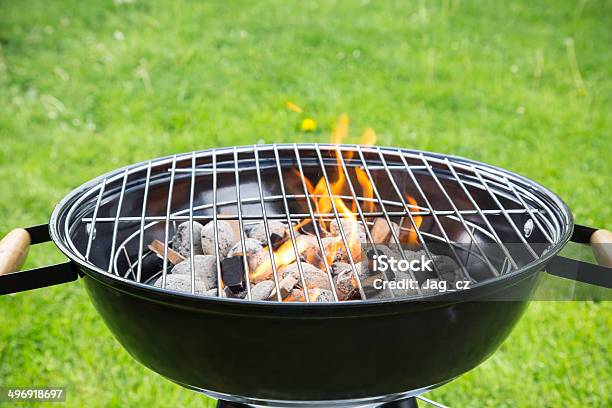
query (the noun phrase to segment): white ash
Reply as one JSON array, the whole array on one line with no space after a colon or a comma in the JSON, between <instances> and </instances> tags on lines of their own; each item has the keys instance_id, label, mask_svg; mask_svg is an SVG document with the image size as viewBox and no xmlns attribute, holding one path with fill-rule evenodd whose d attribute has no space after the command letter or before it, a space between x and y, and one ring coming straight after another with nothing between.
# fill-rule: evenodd
<instances>
[{"instance_id":1,"label":"white ash","mask_svg":"<svg viewBox=\"0 0 612 408\"><path fill-rule=\"evenodd\" d=\"M308 292L309 300L312 302L334 302L335 300L333 294L330 290L326 290L310 289Z\"/></svg>"},{"instance_id":2,"label":"white ash","mask_svg":"<svg viewBox=\"0 0 612 408\"><path fill-rule=\"evenodd\" d=\"M194 267L196 279L202 280L205 285L206 290L218 287L217 286L217 270L216 257L209 255L195 255L193 258ZM187 257L187 259L176 265L171 270L173 275L178 275L191 276L191 259Z\"/></svg>"},{"instance_id":3,"label":"white ash","mask_svg":"<svg viewBox=\"0 0 612 408\"><path fill-rule=\"evenodd\" d=\"M217 236L219 245L218 246L219 255L222 259L226 257L231 247L236 243L239 238L236 235L231 225L227 222L223 220L218 220L217 225L218 231ZM214 221L210 221L201 229L201 243L203 254L208 255L216 255L214 233L215 229L215 225Z\"/></svg>"},{"instance_id":4,"label":"white ash","mask_svg":"<svg viewBox=\"0 0 612 408\"><path fill-rule=\"evenodd\" d=\"M331 290L331 287L328 275L324 272L309 263L300 262L305 281L308 288L315 288ZM298 263L296 262L283 267L278 270L281 280L290 275L297 279L296 287L301 288L302 284Z\"/></svg>"},{"instance_id":5,"label":"white ash","mask_svg":"<svg viewBox=\"0 0 612 408\"><path fill-rule=\"evenodd\" d=\"M251 288L251 296L252 300L265 300L272 299L275 294L276 290L275 286L275 282L271 280L265 280L255 285Z\"/></svg>"},{"instance_id":6,"label":"white ash","mask_svg":"<svg viewBox=\"0 0 612 408\"><path fill-rule=\"evenodd\" d=\"M353 270L346 270L337 275L334 279L334 283L336 288L336 292L339 300L347 300L354 299L358 292L359 292L359 288L357 279L352 271Z\"/></svg>"},{"instance_id":7,"label":"white ash","mask_svg":"<svg viewBox=\"0 0 612 408\"><path fill-rule=\"evenodd\" d=\"M263 249L263 247L259 241L251 238L245 238L246 256L251 257L255 255L259 251ZM227 257L232 257L238 255L244 255L242 245L240 238L237 243L232 246L228 252Z\"/></svg>"},{"instance_id":8,"label":"white ash","mask_svg":"<svg viewBox=\"0 0 612 408\"><path fill-rule=\"evenodd\" d=\"M268 240L269 236L274 244L274 240L271 238L275 235L280 239L285 238L285 235L288 233L287 224L276 220L268 220L268 229L270 236L266 235L266 229L263 221L250 225L245 230L248 237L259 241L262 245L266 246L269 244Z\"/></svg>"},{"instance_id":9,"label":"white ash","mask_svg":"<svg viewBox=\"0 0 612 408\"><path fill-rule=\"evenodd\" d=\"M217 288L213 288L208 290L204 293L205 296L216 297L218 296L218 290Z\"/></svg>"},{"instance_id":10,"label":"white ash","mask_svg":"<svg viewBox=\"0 0 612 408\"><path fill-rule=\"evenodd\" d=\"M166 284L165 289L181 292L191 293L191 276L183 274L168 274L166 277ZM209 288L207 288L205 282L201 279L196 277L195 282L195 293L198 294L207 295ZM162 277L160 277L154 282L153 286L161 288L162 286Z\"/></svg>"},{"instance_id":11,"label":"white ash","mask_svg":"<svg viewBox=\"0 0 612 408\"><path fill-rule=\"evenodd\" d=\"M185 221L177 226L176 230L172 239L172 248L184 257L189 257L191 252L191 230L189 221ZM199 255L203 254L201 239L201 234L203 226L198 221L193 221L193 239L194 255Z\"/></svg>"}]
</instances>

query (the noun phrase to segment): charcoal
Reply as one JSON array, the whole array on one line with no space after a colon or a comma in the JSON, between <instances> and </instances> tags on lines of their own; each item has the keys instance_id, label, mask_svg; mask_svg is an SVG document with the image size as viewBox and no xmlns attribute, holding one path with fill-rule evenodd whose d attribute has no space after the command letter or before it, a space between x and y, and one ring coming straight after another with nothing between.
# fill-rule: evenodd
<instances>
[{"instance_id":1,"label":"charcoal","mask_svg":"<svg viewBox=\"0 0 612 408\"><path fill-rule=\"evenodd\" d=\"M350 258L346 252L346 248L344 244L344 241L341 236L334 236L322 239L326 257L332 262L349 262ZM347 235L346 238L350 249L350 253L354 262L360 262L362 255L362 244L365 243L365 234L362 240L355 235L351 236Z\"/></svg>"},{"instance_id":2,"label":"charcoal","mask_svg":"<svg viewBox=\"0 0 612 408\"><path fill-rule=\"evenodd\" d=\"M350 271L353 275L354 273L353 269L349 263L343 262L334 262L331 266L331 272L334 277L345 271ZM367 269L363 267L361 262L355 264L355 268L359 277L364 279Z\"/></svg>"},{"instance_id":3,"label":"charcoal","mask_svg":"<svg viewBox=\"0 0 612 408\"><path fill-rule=\"evenodd\" d=\"M305 302L304 293L302 289L293 289L288 295L287 297L282 300L285 302Z\"/></svg>"},{"instance_id":4,"label":"charcoal","mask_svg":"<svg viewBox=\"0 0 612 408\"><path fill-rule=\"evenodd\" d=\"M317 288L331 290L331 287L328 275L324 272L310 264L304 262L300 262L306 283L308 288ZM297 262L293 263L283 267L278 270L281 280L290 275L297 279L296 287L301 288L302 286L302 282Z\"/></svg>"},{"instance_id":5,"label":"charcoal","mask_svg":"<svg viewBox=\"0 0 612 408\"><path fill-rule=\"evenodd\" d=\"M383 244L389 242L394 242L393 237L392 229L390 228L389 224L385 218L380 217L376 218L370 232L372 239L375 244ZM396 237L399 236L400 230L400 226L391 220L391 225L393 228L393 232L395 232Z\"/></svg>"},{"instance_id":6,"label":"charcoal","mask_svg":"<svg viewBox=\"0 0 612 408\"><path fill-rule=\"evenodd\" d=\"M247 296L247 292L245 288L244 290L237 292L233 292L229 287L225 287L222 293L222 297L229 298L245 299Z\"/></svg>"},{"instance_id":7,"label":"charcoal","mask_svg":"<svg viewBox=\"0 0 612 408\"><path fill-rule=\"evenodd\" d=\"M273 279L273 272L271 264L271 259L268 248L263 248L252 256L248 257L247 262L248 260L249 269L251 273L251 281L255 284L265 280ZM259 271L258 268L262 265L264 265Z\"/></svg>"},{"instance_id":8,"label":"charcoal","mask_svg":"<svg viewBox=\"0 0 612 408\"><path fill-rule=\"evenodd\" d=\"M358 282L352 270L346 270L338 274L334 279L334 283L336 288L336 292L339 300L348 300L356 298L359 292Z\"/></svg>"},{"instance_id":9,"label":"charcoal","mask_svg":"<svg viewBox=\"0 0 612 408\"><path fill-rule=\"evenodd\" d=\"M218 248L219 255L222 259L226 257L231 247L238 241L239 237L236 236L232 227L229 223L223 220L217 220L217 226L218 230L217 235L219 245ZM201 240L202 250L205 255L216 255L215 247L214 232L215 226L213 221L211 221L203 227L201 231Z\"/></svg>"},{"instance_id":10,"label":"charcoal","mask_svg":"<svg viewBox=\"0 0 612 408\"><path fill-rule=\"evenodd\" d=\"M329 290L310 289L308 292L309 300L312 302L333 302L335 301L333 293Z\"/></svg>"},{"instance_id":11,"label":"charcoal","mask_svg":"<svg viewBox=\"0 0 612 408\"><path fill-rule=\"evenodd\" d=\"M341 218L340 224L342 227L344 233L347 237L353 230L358 231L359 236L365 240L365 230L364 226L355 220L348 218ZM330 231L332 235L341 235L339 225L336 219L333 219L330 223Z\"/></svg>"},{"instance_id":12,"label":"charcoal","mask_svg":"<svg viewBox=\"0 0 612 408\"><path fill-rule=\"evenodd\" d=\"M451 258L447 256L441 255L433 255L432 257L434 262L435 268L441 279L447 281L449 286L454 288L457 281L463 280L464 278L462 271L458 264Z\"/></svg>"},{"instance_id":13,"label":"charcoal","mask_svg":"<svg viewBox=\"0 0 612 408\"><path fill-rule=\"evenodd\" d=\"M283 240L288 233L287 224L276 220L268 220L268 229L270 236L270 240L273 245ZM258 241L265 246L269 245L268 238L266 234L266 229L263 221L250 225L245 229L248 237Z\"/></svg>"},{"instance_id":14,"label":"charcoal","mask_svg":"<svg viewBox=\"0 0 612 408\"><path fill-rule=\"evenodd\" d=\"M191 293L191 276L184 274L168 274L166 277L166 284L165 289L167 289L182 292ZM195 278L195 294L206 294L209 289L206 286L205 282L199 278ZM160 277L154 282L154 286L161 288L162 286L162 277Z\"/></svg>"},{"instance_id":15,"label":"charcoal","mask_svg":"<svg viewBox=\"0 0 612 408\"><path fill-rule=\"evenodd\" d=\"M172 249L176 251L185 258L190 256L191 250L191 230L189 221L185 221L177 226L176 230L172 239ZM194 255L200 255L204 254L202 249L201 236L203 225L196 221L193 221L193 239Z\"/></svg>"},{"instance_id":16,"label":"charcoal","mask_svg":"<svg viewBox=\"0 0 612 408\"><path fill-rule=\"evenodd\" d=\"M238 292L243 290L245 286L245 278L243 258L242 256L235 256L230 258L225 258L221 263L221 272L224 284L228 287L234 292Z\"/></svg>"},{"instance_id":17,"label":"charcoal","mask_svg":"<svg viewBox=\"0 0 612 408\"><path fill-rule=\"evenodd\" d=\"M252 300L268 300L274 298L275 290L275 282L271 280L265 280L260 282L252 287L251 292L251 296Z\"/></svg>"},{"instance_id":18,"label":"charcoal","mask_svg":"<svg viewBox=\"0 0 612 408\"><path fill-rule=\"evenodd\" d=\"M196 278L201 279L204 283L206 290L218 287L217 286L217 272L216 257L209 255L195 255L193 259ZM189 258L174 266L171 271L173 275L182 275L191 276L191 259Z\"/></svg>"},{"instance_id":19,"label":"charcoal","mask_svg":"<svg viewBox=\"0 0 612 408\"><path fill-rule=\"evenodd\" d=\"M281 296L283 299L287 297L291 292L298 282L298 279L294 276L290 274L280 280L279 285Z\"/></svg>"},{"instance_id":20,"label":"charcoal","mask_svg":"<svg viewBox=\"0 0 612 408\"><path fill-rule=\"evenodd\" d=\"M263 249L262 244L258 240L251 238L246 238L245 240L246 254L248 258L252 256L259 251ZM238 241L232 246L228 252L227 257L232 257L238 255L243 255L242 243L239 238Z\"/></svg>"},{"instance_id":21,"label":"charcoal","mask_svg":"<svg viewBox=\"0 0 612 408\"><path fill-rule=\"evenodd\" d=\"M208 290L204 293L205 296L214 297L218 297L218 290L217 288L213 288Z\"/></svg>"}]
</instances>

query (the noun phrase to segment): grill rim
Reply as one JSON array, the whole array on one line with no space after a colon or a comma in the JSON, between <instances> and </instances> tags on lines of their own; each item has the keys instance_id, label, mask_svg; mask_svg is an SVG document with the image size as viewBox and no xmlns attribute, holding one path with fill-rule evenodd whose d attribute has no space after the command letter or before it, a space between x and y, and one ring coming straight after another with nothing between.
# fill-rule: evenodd
<instances>
[{"instance_id":1,"label":"grill rim","mask_svg":"<svg viewBox=\"0 0 612 408\"><path fill-rule=\"evenodd\" d=\"M236 146L212 148L168 155L135 163L106 172L84 183L70 192L55 206L49 221L49 230L51 239L64 255L79 266L82 270L96 280L106 284L106 279L138 288L160 295L165 295L172 299L182 299L187 298L193 301L253 305L276 306L280 303L286 308L307 308L311 306L318 308L350 307L359 304L379 304L428 301L449 297L454 293L421 294L416 296L376 299L365 299L337 302L276 302L204 296L158 288L115 275L87 262L71 249L65 240L71 238L63 236L64 226L62 220L73 208L75 202L90 189L99 185L106 179L131 169L147 165L151 162L161 162L178 157L186 157L190 155L211 152L214 148L219 153L226 153L234 150L253 149L253 145ZM569 206L553 191L530 178L500 167L459 156L422 150L383 146L375 146L382 151L399 152L403 154L423 155L441 160L448 159L464 164L478 166L494 173L509 177L513 181L519 181L535 189L554 204L557 216L561 219L562 232L558 240L541 256L513 271L472 285L470 289L461 293L465 296L477 289L494 284L500 284L509 279L518 278L535 270L540 271L570 240L574 227L574 218ZM282 148L334 148L338 146L348 148L357 148L357 144L345 144L339 145L324 143L285 143L275 144L255 145L259 147Z\"/></svg>"}]
</instances>

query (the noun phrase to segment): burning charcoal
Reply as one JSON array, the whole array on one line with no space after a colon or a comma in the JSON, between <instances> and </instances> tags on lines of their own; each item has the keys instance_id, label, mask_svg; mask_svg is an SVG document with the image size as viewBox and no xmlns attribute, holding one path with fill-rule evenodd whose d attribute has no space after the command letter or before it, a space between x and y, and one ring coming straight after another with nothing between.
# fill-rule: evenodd
<instances>
[{"instance_id":1,"label":"burning charcoal","mask_svg":"<svg viewBox=\"0 0 612 408\"><path fill-rule=\"evenodd\" d=\"M341 262L336 262L331 265L331 272L334 277L345 271L349 271L354 274L353 269L349 263ZM361 278L365 277L366 270L363 270L362 263L356 263L355 268L359 277Z\"/></svg>"},{"instance_id":2,"label":"burning charcoal","mask_svg":"<svg viewBox=\"0 0 612 408\"><path fill-rule=\"evenodd\" d=\"M304 293L302 289L293 289L286 298L283 299L283 302L305 302Z\"/></svg>"},{"instance_id":3,"label":"burning charcoal","mask_svg":"<svg viewBox=\"0 0 612 408\"><path fill-rule=\"evenodd\" d=\"M376 218L370 232L372 239L375 244L383 244L389 242L394 242L391 227L390 229L389 224L385 218ZM400 228L398 224L391 222L391 224L396 235L399 236Z\"/></svg>"},{"instance_id":4,"label":"burning charcoal","mask_svg":"<svg viewBox=\"0 0 612 408\"><path fill-rule=\"evenodd\" d=\"M256 284L262 281L271 279L273 277L273 273L269 251L267 248L263 248L252 256L248 257L248 263L251 274L250 278L252 283Z\"/></svg>"},{"instance_id":5,"label":"burning charcoal","mask_svg":"<svg viewBox=\"0 0 612 408\"><path fill-rule=\"evenodd\" d=\"M310 289L308 292L309 300L312 302L334 302L335 300L333 294L330 290L328 290L322 289L324 290L316 289Z\"/></svg>"},{"instance_id":6,"label":"burning charcoal","mask_svg":"<svg viewBox=\"0 0 612 408\"><path fill-rule=\"evenodd\" d=\"M298 280L295 276L291 275L289 275L284 278L280 280L279 285L281 296L283 299L287 297L291 292L298 282Z\"/></svg>"},{"instance_id":7,"label":"burning charcoal","mask_svg":"<svg viewBox=\"0 0 612 408\"><path fill-rule=\"evenodd\" d=\"M189 221L186 221L178 225L172 239L172 248L185 258L190 256L191 240L191 230ZM203 226L199 222L195 221L193 223L193 239L194 255L203 255L201 239L201 234Z\"/></svg>"},{"instance_id":8,"label":"burning charcoal","mask_svg":"<svg viewBox=\"0 0 612 408\"><path fill-rule=\"evenodd\" d=\"M231 225L227 222L223 220L217 220L218 232L218 241L219 245L218 248L220 258L226 258L230 249L236 242L240 238L235 235ZM211 221L202 228L201 233L201 244L204 255L215 255L215 249L214 230L215 226L213 221Z\"/></svg>"},{"instance_id":9,"label":"burning charcoal","mask_svg":"<svg viewBox=\"0 0 612 408\"><path fill-rule=\"evenodd\" d=\"M336 236L322 239L327 258L331 260L331 262L349 262L350 260L345 248L344 241L341 236ZM362 255L362 243L354 236L347 236L347 240L350 250L350 252L354 262L360 262Z\"/></svg>"},{"instance_id":10,"label":"burning charcoal","mask_svg":"<svg viewBox=\"0 0 612 408\"><path fill-rule=\"evenodd\" d=\"M153 240L148 246L149 249L156 254L159 258L163 260L165 251L167 254L167 260L174 265L175 265L185 260L185 257L175 251L171 248L167 248L167 251L166 251L162 242L158 240Z\"/></svg>"},{"instance_id":11,"label":"burning charcoal","mask_svg":"<svg viewBox=\"0 0 612 408\"><path fill-rule=\"evenodd\" d=\"M336 289L336 291L339 301L354 299L359 292L359 288L357 280L352 270L347 270L342 272L334 278L334 282Z\"/></svg>"},{"instance_id":12,"label":"burning charcoal","mask_svg":"<svg viewBox=\"0 0 612 408\"><path fill-rule=\"evenodd\" d=\"M275 282L271 280L265 280L253 286L251 290L251 294L252 300L266 300L273 299L275 294Z\"/></svg>"},{"instance_id":13,"label":"burning charcoal","mask_svg":"<svg viewBox=\"0 0 612 408\"><path fill-rule=\"evenodd\" d=\"M341 262L334 262L331 266L331 272L333 276L336 276L345 271L351 271L352 269L350 264L349 263Z\"/></svg>"},{"instance_id":14,"label":"burning charcoal","mask_svg":"<svg viewBox=\"0 0 612 408\"><path fill-rule=\"evenodd\" d=\"M306 283L308 288L317 288L331 290L331 287L328 275L324 272L310 264L304 262L300 262ZM279 269L280 278L283 279L288 276L292 276L297 279L297 287L301 289L302 282L297 262L292 263Z\"/></svg>"},{"instance_id":15,"label":"burning charcoal","mask_svg":"<svg viewBox=\"0 0 612 408\"><path fill-rule=\"evenodd\" d=\"M348 236L353 231L357 231L361 239L362 234L365 242L365 230L364 226L355 220L348 218L341 218L341 224L344 234ZM339 228L337 220L333 219L330 223L330 230L331 234L336 235L341 235L340 228Z\"/></svg>"},{"instance_id":16,"label":"burning charcoal","mask_svg":"<svg viewBox=\"0 0 612 408\"><path fill-rule=\"evenodd\" d=\"M283 240L288 232L287 225L282 222L274 220L268 220L268 230L270 234L270 240L273 245L278 242ZM248 237L259 241L262 245L267 246L268 244L268 238L266 235L266 229L263 221L255 224L250 225L246 231Z\"/></svg>"},{"instance_id":17,"label":"burning charcoal","mask_svg":"<svg viewBox=\"0 0 612 408\"><path fill-rule=\"evenodd\" d=\"M221 272L224 284L228 287L234 292L238 292L244 289L245 276L244 269L243 256L234 256L236 257L226 258L221 262Z\"/></svg>"},{"instance_id":18,"label":"burning charcoal","mask_svg":"<svg viewBox=\"0 0 612 408\"><path fill-rule=\"evenodd\" d=\"M382 273L378 273L362 278L361 282L364 293L367 299L371 299L390 298L391 294L389 290L380 288L380 283L383 281L389 281Z\"/></svg>"},{"instance_id":19,"label":"burning charcoal","mask_svg":"<svg viewBox=\"0 0 612 408\"><path fill-rule=\"evenodd\" d=\"M217 286L217 272L216 257L209 255L195 255L193 259L196 278L200 279L203 281L206 290L218 287ZM189 258L173 267L172 272L173 275L182 275L191 276L191 259Z\"/></svg>"},{"instance_id":20,"label":"burning charcoal","mask_svg":"<svg viewBox=\"0 0 612 408\"><path fill-rule=\"evenodd\" d=\"M262 244L258 240L251 238L245 238L246 254L248 258L252 256L259 251L263 249ZM240 238L237 243L232 246L228 252L227 257L232 257L238 255L243 255L242 244Z\"/></svg>"},{"instance_id":21,"label":"burning charcoal","mask_svg":"<svg viewBox=\"0 0 612 408\"><path fill-rule=\"evenodd\" d=\"M168 274L166 277L166 284L165 289L173 290L175 291L191 293L191 276L183 274ZM202 279L196 278L195 281L195 294L206 294L209 289L206 287L205 283ZM154 282L154 286L161 288L162 286L162 276Z\"/></svg>"}]
</instances>

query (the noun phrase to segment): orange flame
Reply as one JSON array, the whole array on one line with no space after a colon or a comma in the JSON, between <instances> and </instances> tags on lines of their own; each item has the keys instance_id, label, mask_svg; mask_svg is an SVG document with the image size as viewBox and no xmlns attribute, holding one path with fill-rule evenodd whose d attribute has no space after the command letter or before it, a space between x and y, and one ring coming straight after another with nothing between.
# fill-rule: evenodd
<instances>
[{"instance_id":1,"label":"orange flame","mask_svg":"<svg viewBox=\"0 0 612 408\"><path fill-rule=\"evenodd\" d=\"M412 225L409 228L408 239L408 243L413 244L418 244L418 236L415 230ZM420 229L423 220L423 216L415 215L413 218L416 229ZM406 198L409 204L413 206L417 206L417 202L411 195L406 195ZM411 214L414 212L410 210Z\"/></svg>"}]
</instances>

